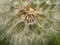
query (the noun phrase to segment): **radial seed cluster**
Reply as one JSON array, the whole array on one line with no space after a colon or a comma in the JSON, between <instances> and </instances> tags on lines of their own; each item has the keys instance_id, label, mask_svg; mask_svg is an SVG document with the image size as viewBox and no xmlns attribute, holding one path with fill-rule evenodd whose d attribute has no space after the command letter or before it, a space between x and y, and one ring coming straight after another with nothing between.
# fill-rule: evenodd
<instances>
[{"instance_id":1,"label":"radial seed cluster","mask_svg":"<svg viewBox=\"0 0 60 45\"><path fill-rule=\"evenodd\" d=\"M60 13L60 8L59 10L60 6L59 8L60 4L59 2L60 2L59 0L55 1L57 0L0 0L0 41L3 41L5 38L5 42L9 44L7 45L50 45L50 41L51 42L53 43L51 45L53 44L54 45L56 44L56 39L54 38L57 38L58 33L59 35L60 29L60 19L59 21L60 17L59 19L60 15L59 17Z\"/></svg>"}]
</instances>

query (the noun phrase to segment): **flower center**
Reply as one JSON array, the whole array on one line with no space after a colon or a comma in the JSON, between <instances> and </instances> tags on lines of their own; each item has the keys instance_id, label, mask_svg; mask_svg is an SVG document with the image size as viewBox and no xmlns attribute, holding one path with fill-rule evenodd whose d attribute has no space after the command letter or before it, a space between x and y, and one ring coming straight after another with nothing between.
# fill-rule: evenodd
<instances>
[{"instance_id":1,"label":"flower center","mask_svg":"<svg viewBox=\"0 0 60 45\"><path fill-rule=\"evenodd\" d=\"M34 14L37 12L30 6L32 5L28 5L24 7L22 8L24 9L20 10L21 11L17 14L20 18L23 14L25 18L25 22L26 21L29 23L34 22L35 16Z\"/></svg>"}]
</instances>

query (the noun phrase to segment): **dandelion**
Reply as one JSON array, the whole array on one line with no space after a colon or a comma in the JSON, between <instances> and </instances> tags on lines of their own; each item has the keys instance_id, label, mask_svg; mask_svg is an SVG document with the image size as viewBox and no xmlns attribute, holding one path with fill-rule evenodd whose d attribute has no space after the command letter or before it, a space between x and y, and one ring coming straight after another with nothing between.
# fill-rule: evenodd
<instances>
[{"instance_id":1,"label":"dandelion","mask_svg":"<svg viewBox=\"0 0 60 45\"><path fill-rule=\"evenodd\" d=\"M60 3L57 2L59 1L45 0L9 0L11 1L8 0L4 1L6 0L1 0L0 3L1 1L0 8L0 42L4 42L5 40L5 44L1 43L0 44L2 45L6 45L4 44L9 45L60 45L59 41L60 41L59 39L60 33L59 34L60 30L60 19L59 21L60 18L58 18L60 14L59 11L59 7Z\"/></svg>"}]
</instances>

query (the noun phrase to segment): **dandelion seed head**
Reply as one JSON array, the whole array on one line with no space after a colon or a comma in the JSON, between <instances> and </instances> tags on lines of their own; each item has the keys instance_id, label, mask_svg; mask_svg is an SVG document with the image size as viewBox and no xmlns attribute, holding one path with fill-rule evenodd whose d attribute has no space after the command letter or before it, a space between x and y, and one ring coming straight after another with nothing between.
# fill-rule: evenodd
<instances>
[{"instance_id":1,"label":"dandelion seed head","mask_svg":"<svg viewBox=\"0 0 60 45\"><path fill-rule=\"evenodd\" d=\"M4 0L0 0L2 1L0 8L0 41L6 38L7 40L5 41L9 41L9 45L48 45L48 42L52 40L53 38L51 37L57 36L55 35L59 34L60 30L59 31L60 27L59 29L60 25L59 26L60 22L58 18L59 16L58 17L59 13L58 15L59 9L60 8L57 8L58 3L56 6L55 3L53 3L49 0L50 1L46 0L47 1L43 0L11 0L13 1L7 0L7 3L4 2ZM52 5L49 4L50 2L51 4ZM5 4L2 4L3 3Z\"/></svg>"}]
</instances>

